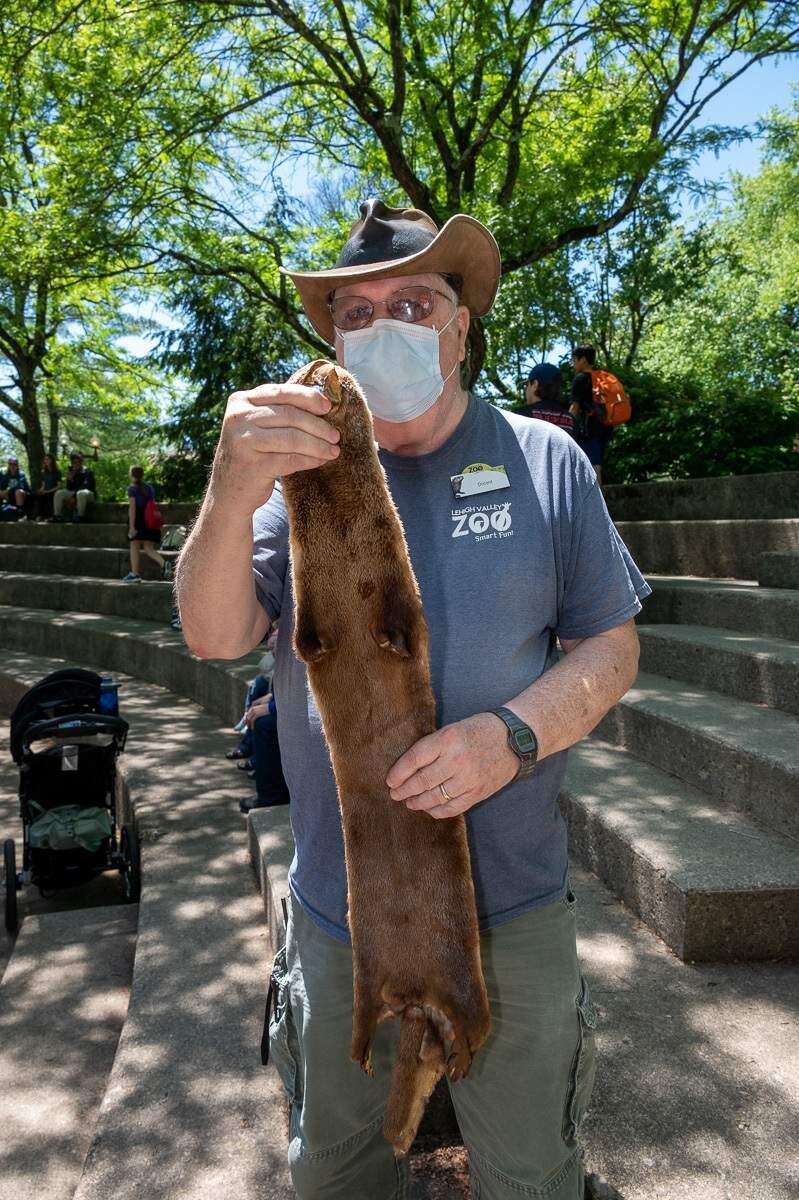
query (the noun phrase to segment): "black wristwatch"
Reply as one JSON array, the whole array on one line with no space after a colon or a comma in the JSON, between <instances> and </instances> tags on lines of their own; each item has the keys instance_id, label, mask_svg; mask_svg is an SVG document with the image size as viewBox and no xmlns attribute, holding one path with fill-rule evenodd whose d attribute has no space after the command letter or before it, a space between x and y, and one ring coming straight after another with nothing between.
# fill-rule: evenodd
<instances>
[{"instance_id":1,"label":"black wristwatch","mask_svg":"<svg viewBox=\"0 0 799 1200\"><path fill-rule=\"evenodd\" d=\"M519 768L514 779L525 778L529 777L535 769L538 755L538 744L536 736L532 729L514 713L505 707L501 707L490 711L504 722L508 730L508 742L510 747L519 760Z\"/></svg>"}]
</instances>

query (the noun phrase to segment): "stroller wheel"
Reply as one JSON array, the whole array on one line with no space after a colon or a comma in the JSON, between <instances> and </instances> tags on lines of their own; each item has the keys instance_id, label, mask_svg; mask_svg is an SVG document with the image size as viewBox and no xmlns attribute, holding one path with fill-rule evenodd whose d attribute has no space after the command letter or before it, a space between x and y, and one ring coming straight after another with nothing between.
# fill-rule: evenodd
<instances>
[{"instance_id":1,"label":"stroller wheel","mask_svg":"<svg viewBox=\"0 0 799 1200\"><path fill-rule=\"evenodd\" d=\"M5 927L9 933L14 934L18 927L17 884L15 848L14 839L7 839L4 843L5 889Z\"/></svg>"},{"instance_id":2,"label":"stroller wheel","mask_svg":"<svg viewBox=\"0 0 799 1200\"><path fill-rule=\"evenodd\" d=\"M134 829L128 826L124 826L121 833L120 848L123 864L120 870L122 875L125 898L132 903L136 903L140 900L141 888L141 874L140 849L138 837Z\"/></svg>"}]
</instances>

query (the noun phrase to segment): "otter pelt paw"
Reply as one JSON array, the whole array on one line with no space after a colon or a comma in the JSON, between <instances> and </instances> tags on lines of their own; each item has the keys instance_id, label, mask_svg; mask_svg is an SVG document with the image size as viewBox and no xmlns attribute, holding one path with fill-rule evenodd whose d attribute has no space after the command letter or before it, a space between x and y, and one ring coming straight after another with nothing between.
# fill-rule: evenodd
<instances>
[{"instance_id":1,"label":"otter pelt paw","mask_svg":"<svg viewBox=\"0 0 799 1200\"><path fill-rule=\"evenodd\" d=\"M334 363L325 359L318 359L310 363L295 374L294 380L304 386L317 387L335 405L341 402L341 390L343 381L341 369Z\"/></svg>"}]
</instances>

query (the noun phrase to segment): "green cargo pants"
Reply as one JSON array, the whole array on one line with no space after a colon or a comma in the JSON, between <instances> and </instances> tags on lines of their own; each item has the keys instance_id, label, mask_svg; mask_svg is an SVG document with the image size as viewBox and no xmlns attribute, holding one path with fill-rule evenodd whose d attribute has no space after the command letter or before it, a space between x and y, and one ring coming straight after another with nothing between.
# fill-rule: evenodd
<instances>
[{"instance_id":1,"label":"green cargo pants","mask_svg":"<svg viewBox=\"0 0 799 1200\"><path fill-rule=\"evenodd\" d=\"M577 1133L591 1094L595 1067L595 1012L576 957L574 896L570 893L561 901L535 910L481 935L481 953L492 1018L492 1032L474 1060L469 1077L451 1086L452 1099L469 1157L473 1197L483 1200L518 1200L522 1197L545 1197L549 1200L582 1200L584 1173ZM406 1200L409 1194L408 1160L397 1159L381 1132L398 1027L395 1021L379 1025L373 1053L374 1077L368 1077L349 1059L352 1001L351 949L323 933L295 901L289 912L286 946L276 955L274 969L275 1004L269 1023L270 1057L278 1069L291 1101L289 1164L294 1187L299 1200Z\"/></svg>"}]
</instances>

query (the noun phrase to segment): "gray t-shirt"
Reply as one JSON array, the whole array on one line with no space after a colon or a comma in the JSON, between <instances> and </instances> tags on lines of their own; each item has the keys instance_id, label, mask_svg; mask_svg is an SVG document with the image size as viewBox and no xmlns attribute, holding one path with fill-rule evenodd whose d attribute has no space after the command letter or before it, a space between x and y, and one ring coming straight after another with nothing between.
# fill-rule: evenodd
<instances>
[{"instance_id":1,"label":"gray t-shirt","mask_svg":"<svg viewBox=\"0 0 799 1200\"><path fill-rule=\"evenodd\" d=\"M581 640L631 620L650 591L613 526L589 461L570 436L553 425L506 412L472 397L463 419L449 439L432 454L411 458L379 452L405 532L429 627L431 676L440 726L503 705L526 688L556 661L555 637ZM331 764L305 668L292 651L294 605L288 559L288 522L280 487L254 516L254 576L259 597L271 619L280 617L274 683L282 764L291 797L290 816L297 850L289 873L292 893L316 923L331 936L346 942L346 881L340 816ZM567 872L566 829L557 801L568 757L565 751L545 758L530 778L510 784L466 813L480 928L496 926L563 896ZM469 484L502 482L502 475L465 471L474 464L505 468L509 486L456 498L451 477L472 475Z\"/></svg>"}]
</instances>

